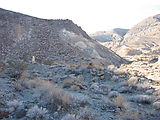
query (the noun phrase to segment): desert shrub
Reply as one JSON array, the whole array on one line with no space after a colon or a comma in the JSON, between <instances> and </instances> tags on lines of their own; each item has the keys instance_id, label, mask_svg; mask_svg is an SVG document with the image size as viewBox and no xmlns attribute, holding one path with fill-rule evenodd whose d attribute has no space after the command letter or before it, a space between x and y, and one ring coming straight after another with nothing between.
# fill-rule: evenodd
<instances>
[{"instance_id":1,"label":"desert shrub","mask_svg":"<svg viewBox=\"0 0 160 120\"><path fill-rule=\"evenodd\" d=\"M67 115L63 116L61 120L79 120L77 119L76 119L75 115L71 114L65 114Z\"/></svg>"},{"instance_id":2,"label":"desert shrub","mask_svg":"<svg viewBox=\"0 0 160 120\"><path fill-rule=\"evenodd\" d=\"M80 109L80 111L77 111L79 112L75 115L71 114L66 114L64 117L63 116L61 120L102 120L98 114L94 113L92 109L87 108L84 108Z\"/></svg>"},{"instance_id":3,"label":"desert shrub","mask_svg":"<svg viewBox=\"0 0 160 120\"><path fill-rule=\"evenodd\" d=\"M74 101L73 103L73 97L69 93L65 91L61 88L55 85L49 81L47 81L36 78L37 79L31 79L25 80L25 83L28 88L38 88L45 93L44 97L47 98L45 97L49 98L46 100L51 103L55 103L53 104L56 105L58 106L58 105L62 106L61 105L65 107L72 105L73 105Z\"/></svg>"},{"instance_id":4,"label":"desert shrub","mask_svg":"<svg viewBox=\"0 0 160 120\"><path fill-rule=\"evenodd\" d=\"M153 103L153 107L156 109L160 109L160 101L157 101Z\"/></svg>"},{"instance_id":5,"label":"desert shrub","mask_svg":"<svg viewBox=\"0 0 160 120\"><path fill-rule=\"evenodd\" d=\"M125 86L123 86L119 88L118 91L118 92L123 93L132 93L132 88Z\"/></svg>"},{"instance_id":6,"label":"desert shrub","mask_svg":"<svg viewBox=\"0 0 160 120\"><path fill-rule=\"evenodd\" d=\"M119 69L114 70L114 74L119 75L127 75L128 72L124 70L119 68Z\"/></svg>"},{"instance_id":7,"label":"desert shrub","mask_svg":"<svg viewBox=\"0 0 160 120\"><path fill-rule=\"evenodd\" d=\"M6 66L5 67L5 63L3 63L0 59L0 72L4 71Z\"/></svg>"},{"instance_id":8,"label":"desert shrub","mask_svg":"<svg viewBox=\"0 0 160 120\"><path fill-rule=\"evenodd\" d=\"M109 71L113 71L117 69L118 68L114 65L111 65L107 66L107 68Z\"/></svg>"},{"instance_id":9,"label":"desert shrub","mask_svg":"<svg viewBox=\"0 0 160 120\"><path fill-rule=\"evenodd\" d=\"M136 96L132 96L130 99L131 101L143 104L151 104L153 100L150 96L146 95L134 95Z\"/></svg>"},{"instance_id":10,"label":"desert shrub","mask_svg":"<svg viewBox=\"0 0 160 120\"><path fill-rule=\"evenodd\" d=\"M139 116L141 113L141 111L135 110L127 110L123 111L120 111L118 116L119 120L140 120L139 117Z\"/></svg>"},{"instance_id":11,"label":"desert shrub","mask_svg":"<svg viewBox=\"0 0 160 120\"><path fill-rule=\"evenodd\" d=\"M4 119L9 117L10 115L10 113L8 111L0 110L0 119Z\"/></svg>"},{"instance_id":12,"label":"desert shrub","mask_svg":"<svg viewBox=\"0 0 160 120\"><path fill-rule=\"evenodd\" d=\"M111 91L110 93L109 91L108 97L111 98L120 96L120 93L116 91Z\"/></svg>"},{"instance_id":13,"label":"desert shrub","mask_svg":"<svg viewBox=\"0 0 160 120\"><path fill-rule=\"evenodd\" d=\"M12 107L16 108L22 105L22 102L21 101L13 100L14 101L10 101L7 103L8 107Z\"/></svg>"},{"instance_id":14,"label":"desert shrub","mask_svg":"<svg viewBox=\"0 0 160 120\"><path fill-rule=\"evenodd\" d=\"M100 117L100 115L96 113L91 109L87 108L84 108L82 109L78 112L77 117L76 115L77 120L102 120Z\"/></svg>"},{"instance_id":15,"label":"desert shrub","mask_svg":"<svg viewBox=\"0 0 160 120\"><path fill-rule=\"evenodd\" d=\"M129 84L127 85L131 87L136 85L138 81L138 78L136 77L132 77L130 78L129 78L127 82Z\"/></svg>"},{"instance_id":16,"label":"desert shrub","mask_svg":"<svg viewBox=\"0 0 160 120\"><path fill-rule=\"evenodd\" d=\"M120 108L121 109L126 109L130 106L129 105L126 99L125 98L121 96L118 96L113 99L114 103L115 106Z\"/></svg>"},{"instance_id":17,"label":"desert shrub","mask_svg":"<svg viewBox=\"0 0 160 120\"><path fill-rule=\"evenodd\" d=\"M54 64L54 61L52 60L44 60L41 62L45 65L50 65Z\"/></svg>"},{"instance_id":18,"label":"desert shrub","mask_svg":"<svg viewBox=\"0 0 160 120\"><path fill-rule=\"evenodd\" d=\"M9 106L9 111L11 112L15 111L18 107L22 106L23 102L21 101L14 100L12 101L8 101L7 104L8 108Z\"/></svg>"},{"instance_id":19,"label":"desert shrub","mask_svg":"<svg viewBox=\"0 0 160 120\"><path fill-rule=\"evenodd\" d=\"M8 61L8 68L10 68L16 71L21 72L23 72L26 68L27 70L27 64L22 61Z\"/></svg>"},{"instance_id":20,"label":"desert shrub","mask_svg":"<svg viewBox=\"0 0 160 120\"><path fill-rule=\"evenodd\" d=\"M47 113L48 111L47 112L46 108L39 107L36 105L32 107L28 110L26 115L29 119L40 120L48 119L49 117Z\"/></svg>"},{"instance_id":21,"label":"desert shrub","mask_svg":"<svg viewBox=\"0 0 160 120\"><path fill-rule=\"evenodd\" d=\"M17 92L23 91L25 88L24 84L23 86L23 81L15 81L14 84L14 90Z\"/></svg>"},{"instance_id":22,"label":"desert shrub","mask_svg":"<svg viewBox=\"0 0 160 120\"><path fill-rule=\"evenodd\" d=\"M118 76L114 75L111 77L111 81L116 81L120 78Z\"/></svg>"}]
</instances>

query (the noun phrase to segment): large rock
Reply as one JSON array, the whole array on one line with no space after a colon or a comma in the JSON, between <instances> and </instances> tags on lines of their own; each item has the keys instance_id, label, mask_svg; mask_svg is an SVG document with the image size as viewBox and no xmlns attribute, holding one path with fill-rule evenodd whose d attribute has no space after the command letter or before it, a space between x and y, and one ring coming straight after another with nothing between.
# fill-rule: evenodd
<instances>
[{"instance_id":1,"label":"large rock","mask_svg":"<svg viewBox=\"0 0 160 120\"><path fill-rule=\"evenodd\" d=\"M113 52L104 47L97 42L93 40L87 35L85 31L84 31L70 20L51 20L41 19L29 16L14 12L9 11L2 9L0 9L0 57L4 59L22 59L29 60L34 56L39 59L52 59L57 58L65 60L71 60L71 58L85 58L90 59L95 62L104 64L105 65L113 64L116 65L120 65L121 63L125 63L126 61L117 55Z\"/></svg>"}]
</instances>

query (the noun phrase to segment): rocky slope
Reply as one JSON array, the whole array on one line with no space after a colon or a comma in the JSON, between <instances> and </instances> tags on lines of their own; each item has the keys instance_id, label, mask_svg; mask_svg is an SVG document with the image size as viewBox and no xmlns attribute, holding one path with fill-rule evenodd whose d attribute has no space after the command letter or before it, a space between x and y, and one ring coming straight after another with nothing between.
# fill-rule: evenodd
<instances>
[{"instance_id":1,"label":"rocky slope","mask_svg":"<svg viewBox=\"0 0 160 120\"><path fill-rule=\"evenodd\" d=\"M147 18L130 29L124 37L124 39L122 43L121 42L121 46L125 47L125 49L123 49L127 54L130 50L131 52L129 54L131 53L131 55L138 54L159 54L160 36L160 15L157 15ZM116 51L122 52L118 50L122 49L121 48Z\"/></svg>"},{"instance_id":2,"label":"rocky slope","mask_svg":"<svg viewBox=\"0 0 160 120\"><path fill-rule=\"evenodd\" d=\"M159 42L160 36L160 15L156 15L151 17L150 17L144 20L136 25L131 29L129 31L124 37L124 43L129 46L142 47L151 47L155 46L160 45L160 40Z\"/></svg>"},{"instance_id":3,"label":"rocky slope","mask_svg":"<svg viewBox=\"0 0 160 120\"><path fill-rule=\"evenodd\" d=\"M39 60L50 59L54 60L55 59L71 61L74 58L83 59L85 58L89 60L94 61L98 63L102 63L106 65L112 64L119 65L122 63L127 62L111 51L106 48L101 46L100 44L93 40L79 27L70 20L49 20L41 19L29 16L14 12L8 11L0 8L0 44L0 57L4 59L17 59L30 60L34 56Z\"/></svg>"}]
</instances>

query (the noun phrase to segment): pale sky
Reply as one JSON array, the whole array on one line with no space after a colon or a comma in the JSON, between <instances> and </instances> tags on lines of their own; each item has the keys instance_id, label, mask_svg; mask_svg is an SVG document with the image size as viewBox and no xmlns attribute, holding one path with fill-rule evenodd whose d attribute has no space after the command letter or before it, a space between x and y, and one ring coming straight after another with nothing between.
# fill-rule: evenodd
<instances>
[{"instance_id":1,"label":"pale sky","mask_svg":"<svg viewBox=\"0 0 160 120\"><path fill-rule=\"evenodd\" d=\"M52 19L71 19L75 23L82 27L87 33L92 33L98 31L105 31L114 28L130 28L134 25L141 21L145 18L158 14L160 14L160 0L0 0L0 7L6 9L18 12L41 18Z\"/></svg>"}]
</instances>

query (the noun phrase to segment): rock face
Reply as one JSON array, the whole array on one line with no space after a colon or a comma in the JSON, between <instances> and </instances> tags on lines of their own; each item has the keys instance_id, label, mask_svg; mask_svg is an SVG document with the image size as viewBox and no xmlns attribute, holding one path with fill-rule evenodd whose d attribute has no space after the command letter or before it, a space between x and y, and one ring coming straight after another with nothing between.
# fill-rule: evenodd
<instances>
[{"instance_id":1,"label":"rock face","mask_svg":"<svg viewBox=\"0 0 160 120\"><path fill-rule=\"evenodd\" d=\"M112 64L119 65L122 63L127 62L113 52L104 47L97 42L93 40L79 27L70 20L51 20L41 19L29 16L14 12L8 11L0 8L0 57L4 59L23 59L30 60L34 55L36 58L43 59L52 59L57 58L67 60L65 59L78 58L82 58L93 59L106 65Z\"/></svg>"}]
</instances>

